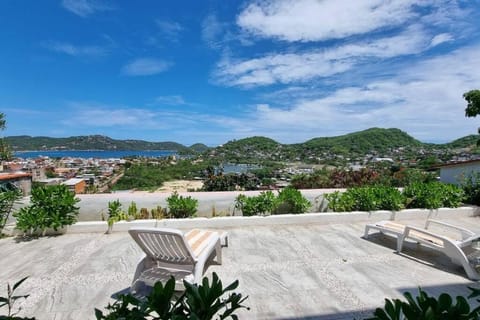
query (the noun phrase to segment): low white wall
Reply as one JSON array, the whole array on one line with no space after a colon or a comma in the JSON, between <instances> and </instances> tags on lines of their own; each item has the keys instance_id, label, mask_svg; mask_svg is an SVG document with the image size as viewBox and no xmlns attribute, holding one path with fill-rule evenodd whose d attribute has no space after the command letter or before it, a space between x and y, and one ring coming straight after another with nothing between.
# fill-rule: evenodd
<instances>
[{"instance_id":1,"label":"low white wall","mask_svg":"<svg viewBox=\"0 0 480 320\"><path fill-rule=\"evenodd\" d=\"M122 221L115 223L111 232L124 232L133 227L163 227L183 229L202 228L214 228L223 229L237 227L262 226L293 224L339 224L369 222L384 220L426 220L427 218L438 219L444 219L458 217L468 217L480 215L480 207L461 207L459 208L442 208L434 210L420 209L409 209L396 212L390 211L356 212L349 212L335 213L331 212L317 213L295 214L242 217L240 216L228 217L174 219ZM86 222L78 222L61 231L67 233L91 233L106 232L108 228L106 221L90 221ZM4 232L11 235L17 235L22 233L14 229L14 225L5 227Z\"/></svg>"},{"instance_id":2,"label":"low white wall","mask_svg":"<svg viewBox=\"0 0 480 320\"><path fill-rule=\"evenodd\" d=\"M159 192L117 192L106 194L77 195L80 201L78 205L80 208L79 221L87 221L102 220L102 214L107 218L108 206L108 202L118 200L122 203L122 206L125 212L132 201L136 202L137 209L144 208L151 209L160 206L166 209L167 205L166 199L172 194ZM261 191L230 191L226 192L194 192L178 193L183 196L189 196L199 200L198 212L197 215L201 217L212 217L213 207L217 216L230 216L234 215L234 206L235 198L240 194L244 194L248 196L258 195ZM323 201L323 194L333 192L337 190L342 191L346 189L311 189L307 190L299 190L312 204L311 212L325 211L325 204L321 202Z\"/></svg>"}]
</instances>

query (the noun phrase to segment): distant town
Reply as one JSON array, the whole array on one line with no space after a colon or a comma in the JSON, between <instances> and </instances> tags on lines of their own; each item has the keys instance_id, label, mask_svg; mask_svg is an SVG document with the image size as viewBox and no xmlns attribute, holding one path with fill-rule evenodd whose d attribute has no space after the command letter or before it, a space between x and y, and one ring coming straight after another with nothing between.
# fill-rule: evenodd
<instances>
[{"instance_id":1,"label":"distant town","mask_svg":"<svg viewBox=\"0 0 480 320\"><path fill-rule=\"evenodd\" d=\"M338 137L313 139L302 144L292 145L283 145L265 137L255 137L231 141L215 148L205 148L202 152L192 151L188 152L182 147L180 152L164 157L154 157L134 156L122 158L109 158L57 157L39 156L32 158L15 158L2 164L0 180L4 186L14 182L28 195L32 184L43 185L65 184L77 194L110 192L114 190L156 190L169 181L182 180L208 181L206 187L196 183L197 188L191 188L187 191L231 190L224 185L232 184L234 189L275 189L285 187L298 177L307 177L321 170L328 171L337 170L352 171L381 169L393 172L407 168L435 174L439 176L439 168L444 165L475 161L480 158L476 145L476 136L465 137L448 144L438 145L421 143L397 129L373 129ZM243 185L233 178L219 186L219 173L222 178L243 175L242 181L251 180ZM50 146L50 150L66 149L61 145ZM105 137L100 137L104 141L109 141L109 146L115 145ZM98 143L94 138L89 138L89 142ZM14 149L18 149L18 145L13 145Z\"/></svg>"}]
</instances>

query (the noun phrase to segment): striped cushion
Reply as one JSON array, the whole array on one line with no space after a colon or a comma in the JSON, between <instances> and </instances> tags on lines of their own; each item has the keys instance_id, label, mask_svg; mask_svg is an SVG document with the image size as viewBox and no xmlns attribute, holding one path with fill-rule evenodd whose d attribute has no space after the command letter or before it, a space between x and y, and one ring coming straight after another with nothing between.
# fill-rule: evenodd
<instances>
[{"instance_id":1,"label":"striped cushion","mask_svg":"<svg viewBox=\"0 0 480 320\"><path fill-rule=\"evenodd\" d=\"M203 251L214 237L218 237L218 233L213 231L194 229L185 234L185 237L191 249L196 257L200 256Z\"/></svg>"}]
</instances>

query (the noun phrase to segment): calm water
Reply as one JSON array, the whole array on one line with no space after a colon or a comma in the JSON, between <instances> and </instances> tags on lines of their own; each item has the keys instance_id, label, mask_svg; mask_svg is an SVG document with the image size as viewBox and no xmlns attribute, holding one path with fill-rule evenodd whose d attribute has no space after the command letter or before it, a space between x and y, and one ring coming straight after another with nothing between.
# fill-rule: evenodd
<instances>
[{"instance_id":1,"label":"calm water","mask_svg":"<svg viewBox=\"0 0 480 320\"><path fill-rule=\"evenodd\" d=\"M116 158L121 158L131 156L154 157L164 157L177 154L175 151L158 150L148 151L134 151L136 150L128 151L75 151L72 150L68 151L36 151L16 152L14 153L16 157L25 158L36 158L41 156L53 158L69 157L76 158L97 158L101 159Z\"/></svg>"}]
</instances>

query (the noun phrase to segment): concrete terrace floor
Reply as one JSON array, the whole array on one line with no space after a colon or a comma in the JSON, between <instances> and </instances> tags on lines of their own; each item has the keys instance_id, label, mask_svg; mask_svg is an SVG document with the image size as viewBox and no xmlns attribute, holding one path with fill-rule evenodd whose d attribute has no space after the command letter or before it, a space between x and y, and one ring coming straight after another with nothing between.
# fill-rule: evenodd
<instances>
[{"instance_id":1,"label":"concrete terrace floor","mask_svg":"<svg viewBox=\"0 0 480 320\"><path fill-rule=\"evenodd\" d=\"M400 297L406 290L416 293L419 285L434 296L447 291L453 296L468 293L467 285L480 286L467 279L462 269L451 264L447 258L426 248L419 248L410 242L405 249L405 256L394 253L395 241L387 236L373 235L367 240L361 239L365 223L350 224L320 224L246 227L229 229L229 247L223 249L223 265L209 265L206 275L217 272L225 285L237 279L241 282L237 291L249 296L246 303L252 310L239 312L240 319L362 319L371 315L374 309L383 305L385 297ZM26 241L14 238L0 239L0 295L5 296L7 282L13 283L28 275L28 280L22 284L18 293L29 293L30 297L22 305L22 315L35 316L39 319L94 319L94 308L102 308L112 301L111 296L129 287L141 251L127 233L120 232L108 235L100 233L70 234L54 237L39 238ZM447 221L480 232L480 217L465 217ZM422 226L422 221L411 221L410 224Z\"/></svg>"}]
</instances>

